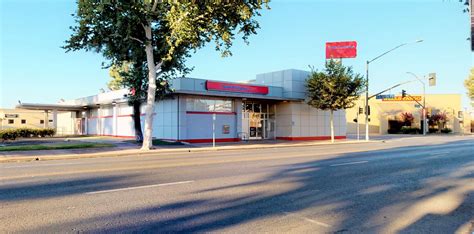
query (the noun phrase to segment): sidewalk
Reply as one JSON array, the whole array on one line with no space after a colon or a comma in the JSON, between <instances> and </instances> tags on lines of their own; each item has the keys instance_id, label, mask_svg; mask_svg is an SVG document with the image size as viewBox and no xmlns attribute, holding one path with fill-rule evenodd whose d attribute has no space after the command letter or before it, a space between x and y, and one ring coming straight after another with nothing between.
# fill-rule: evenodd
<instances>
[{"instance_id":1,"label":"sidewalk","mask_svg":"<svg viewBox=\"0 0 474 234\"><path fill-rule=\"evenodd\" d=\"M21 162L41 160L77 159L82 158L114 157L125 156L133 156L158 155L162 153L173 153L196 152L232 150L258 149L269 148L294 147L326 145L353 144L369 143L365 141L349 140L338 140L333 144L328 141L274 141L261 141L217 143L215 148L210 143L176 146L159 146L152 150L148 151L143 151L139 149L139 146L129 145L131 144L123 145L118 144L116 147L110 148L73 149L67 150L48 150L28 151L2 152L0 155L0 163L13 162ZM377 141L368 141L371 142L379 142Z\"/></svg>"}]
</instances>

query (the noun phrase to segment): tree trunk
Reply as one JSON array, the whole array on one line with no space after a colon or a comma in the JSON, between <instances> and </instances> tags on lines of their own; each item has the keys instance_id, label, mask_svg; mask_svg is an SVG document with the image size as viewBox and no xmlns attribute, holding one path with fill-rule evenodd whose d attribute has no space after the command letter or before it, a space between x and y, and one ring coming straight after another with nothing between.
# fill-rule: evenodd
<instances>
[{"instance_id":1,"label":"tree trunk","mask_svg":"<svg viewBox=\"0 0 474 234\"><path fill-rule=\"evenodd\" d=\"M331 136L331 142L334 143L334 115L333 110L330 110L330 120Z\"/></svg>"},{"instance_id":2,"label":"tree trunk","mask_svg":"<svg viewBox=\"0 0 474 234\"><path fill-rule=\"evenodd\" d=\"M141 113L140 108L141 104L139 101L135 101L134 103L133 101L133 117L135 133L135 138L137 143L142 143L143 141L143 135L141 125Z\"/></svg>"},{"instance_id":3,"label":"tree trunk","mask_svg":"<svg viewBox=\"0 0 474 234\"><path fill-rule=\"evenodd\" d=\"M145 49L147 58L148 72L148 85L146 105L145 114L145 127L144 129L145 133L143 141L142 150L149 150L153 148L152 139L152 132L153 116L155 100L156 86L156 70L154 58L153 54L151 25L149 22L145 27L145 31L147 40Z\"/></svg>"}]
</instances>

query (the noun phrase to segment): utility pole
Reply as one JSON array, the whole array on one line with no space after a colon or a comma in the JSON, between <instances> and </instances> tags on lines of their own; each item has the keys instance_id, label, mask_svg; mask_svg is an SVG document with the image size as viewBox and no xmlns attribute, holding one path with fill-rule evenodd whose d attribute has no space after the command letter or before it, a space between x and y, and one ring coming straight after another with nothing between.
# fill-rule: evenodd
<instances>
[{"instance_id":1,"label":"utility pole","mask_svg":"<svg viewBox=\"0 0 474 234\"><path fill-rule=\"evenodd\" d=\"M368 114L369 106L369 64L374 61L387 54L403 46L410 44L423 42L423 40L416 40L416 41L408 43L403 43L383 53L376 57L371 60L367 60L366 63L366 90L365 109L365 118L366 138L365 136L366 141L369 141L369 112Z\"/></svg>"}]
</instances>

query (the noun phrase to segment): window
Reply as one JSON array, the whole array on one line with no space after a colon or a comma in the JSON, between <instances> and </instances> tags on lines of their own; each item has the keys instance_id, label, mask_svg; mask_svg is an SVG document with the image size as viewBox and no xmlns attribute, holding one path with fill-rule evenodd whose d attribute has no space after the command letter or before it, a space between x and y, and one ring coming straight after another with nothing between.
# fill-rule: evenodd
<instances>
[{"instance_id":1,"label":"window","mask_svg":"<svg viewBox=\"0 0 474 234\"><path fill-rule=\"evenodd\" d=\"M44 124L44 120L40 120L40 124Z\"/></svg>"},{"instance_id":2,"label":"window","mask_svg":"<svg viewBox=\"0 0 474 234\"><path fill-rule=\"evenodd\" d=\"M52 121L54 120L49 120L50 123L54 122Z\"/></svg>"},{"instance_id":3,"label":"window","mask_svg":"<svg viewBox=\"0 0 474 234\"><path fill-rule=\"evenodd\" d=\"M26 124L27 121L24 119L22 119L21 122L21 124Z\"/></svg>"},{"instance_id":4,"label":"window","mask_svg":"<svg viewBox=\"0 0 474 234\"><path fill-rule=\"evenodd\" d=\"M189 111L210 112L231 112L233 111L232 100L227 99L209 98L196 98L190 97L186 99L186 110Z\"/></svg>"},{"instance_id":5,"label":"window","mask_svg":"<svg viewBox=\"0 0 474 234\"><path fill-rule=\"evenodd\" d=\"M14 124L14 119L8 119L8 124Z\"/></svg>"}]
</instances>

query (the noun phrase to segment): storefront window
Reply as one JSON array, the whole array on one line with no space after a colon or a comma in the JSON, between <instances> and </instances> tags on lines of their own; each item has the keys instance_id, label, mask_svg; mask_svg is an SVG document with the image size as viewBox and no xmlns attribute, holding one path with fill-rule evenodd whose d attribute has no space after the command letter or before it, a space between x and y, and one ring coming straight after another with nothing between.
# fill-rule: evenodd
<instances>
[{"instance_id":1,"label":"storefront window","mask_svg":"<svg viewBox=\"0 0 474 234\"><path fill-rule=\"evenodd\" d=\"M257 113L260 113L261 111L260 104L256 104L255 102L254 106L254 110L253 111Z\"/></svg>"},{"instance_id":2,"label":"storefront window","mask_svg":"<svg viewBox=\"0 0 474 234\"><path fill-rule=\"evenodd\" d=\"M191 97L186 99L186 110L189 111L213 112L232 112L233 110L232 104L232 100L220 99L214 98L193 98Z\"/></svg>"},{"instance_id":3,"label":"storefront window","mask_svg":"<svg viewBox=\"0 0 474 234\"><path fill-rule=\"evenodd\" d=\"M247 103L243 104L245 105L245 111L250 112L254 111L253 110L253 107L251 103Z\"/></svg>"}]
</instances>

